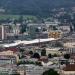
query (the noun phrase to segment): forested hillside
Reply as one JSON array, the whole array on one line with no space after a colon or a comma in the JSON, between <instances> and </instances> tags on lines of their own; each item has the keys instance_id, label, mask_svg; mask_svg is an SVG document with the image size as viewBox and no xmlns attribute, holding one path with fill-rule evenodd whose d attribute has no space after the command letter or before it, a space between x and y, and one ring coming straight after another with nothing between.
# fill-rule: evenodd
<instances>
[{"instance_id":1,"label":"forested hillside","mask_svg":"<svg viewBox=\"0 0 75 75\"><path fill-rule=\"evenodd\" d=\"M75 5L75 0L0 0L0 8L4 8L7 12L7 13L18 14L29 14L33 15L42 14L49 14L49 13L52 8L65 7L70 7Z\"/></svg>"}]
</instances>

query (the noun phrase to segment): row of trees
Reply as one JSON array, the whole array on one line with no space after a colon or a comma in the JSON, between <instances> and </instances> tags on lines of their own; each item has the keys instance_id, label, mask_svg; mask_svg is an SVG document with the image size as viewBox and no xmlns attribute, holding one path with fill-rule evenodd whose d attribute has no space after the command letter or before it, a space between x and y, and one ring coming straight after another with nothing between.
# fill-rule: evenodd
<instances>
[{"instance_id":1,"label":"row of trees","mask_svg":"<svg viewBox=\"0 0 75 75\"><path fill-rule=\"evenodd\" d=\"M33 51L30 51L29 54L34 58L40 58L40 57L39 53L33 53ZM44 48L41 52L41 56L46 56L46 50ZM59 55L55 54L53 56L50 52L50 54L48 54L48 58L57 57Z\"/></svg>"},{"instance_id":2,"label":"row of trees","mask_svg":"<svg viewBox=\"0 0 75 75\"><path fill-rule=\"evenodd\" d=\"M50 69L44 72L43 73L42 75L59 75L56 70L55 72L53 69Z\"/></svg>"},{"instance_id":3,"label":"row of trees","mask_svg":"<svg viewBox=\"0 0 75 75\"><path fill-rule=\"evenodd\" d=\"M33 53L33 51L29 51L29 55L30 54L32 58L40 58L40 57L39 53L35 52L37 53ZM41 55L42 56L46 56L46 52L45 47L43 50L42 48ZM53 54L48 54L48 58L57 57L58 55L57 54L51 55ZM67 59L71 58L70 57L70 54L64 54L64 58ZM24 49L20 49L21 54L23 55L23 53L25 50Z\"/></svg>"},{"instance_id":4,"label":"row of trees","mask_svg":"<svg viewBox=\"0 0 75 75\"><path fill-rule=\"evenodd\" d=\"M32 58L40 58L40 57L39 53L35 52L37 53L33 53L33 51L29 51L29 55L30 54ZM41 56L46 56L46 50L44 49L42 49L41 54ZM25 50L23 49L18 50L20 51L21 55L20 59L21 58L25 56L23 54ZM48 56L49 58L52 57L50 53Z\"/></svg>"},{"instance_id":5,"label":"row of trees","mask_svg":"<svg viewBox=\"0 0 75 75\"><path fill-rule=\"evenodd\" d=\"M40 66L42 66L41 62L35 61L37 62L31 61L19 61L17 64L17 66L21 64L32 64Z\"/></svg>"}]
</instances>

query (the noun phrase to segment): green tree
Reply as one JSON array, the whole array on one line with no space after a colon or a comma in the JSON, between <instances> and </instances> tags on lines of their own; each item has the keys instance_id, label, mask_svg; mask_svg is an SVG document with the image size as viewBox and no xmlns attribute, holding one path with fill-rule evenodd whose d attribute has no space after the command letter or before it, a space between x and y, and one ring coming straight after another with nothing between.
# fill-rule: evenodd
<instances>
[{"instance_id":1,"label":"green tree","mask_svg":"<svg viewBox=\"0 0 75 75\"><path fill-rule=\"evenodd\" d=\"M54 26L53 25L53 30L57 30L58 29Z\"/></svg>"},{"instance_id":2,"label":"green tree","mask_svg":"<svg viewBox=\"0 0 75 75\"><path fill-rule=\"evenodd\" d=\"M39 66L42 66L41 62L36 62L35 64Z\"/></svg>"},{"instance_id":3,"label":"green tree","mask_svg":"<svg viewBox=\"0 0 75 75\"><path fill-rule=\"evenodd\" d=\"M50 54L48 54L48 58L52 58L52 55Z\"/></svg>"},{"instance_id":4,"label":"green tree","mask_svg":"<svg viewBox=\"0 0 75 75\"><path fill-rule=\"evenodd\" d=\"M65 54L64 57L65 59L69 59L70 58L70 54Z\"/></svg>"},{"instance_id":5,"label":"green tree","mask_svg":"<svg viewBox=\"0 0 75 75\"><path fill-rule=\"evenodd\" d=\"M70 28L70 32L73 32L73 29L71 25Z\"/></svg>"},{"instance_id":6,"label":"green tree","mask_svg":"<svg viewBox=\"0 0 75 75\"><path fill-rule=\"evenodd\" d=\"M47 29L45 28L43 28L43 31L47 31Z\"/></svg>"},{"instance_id":7,"label":"green tree","mask_svg":"<svg viewBox=\"0 0 75 75\"><path fill-rule=\"evenodd\" d=\"M38 53L37 53L34 53L33 58L38 58L39 60L40 56Z\"/></svg>"},{"instance_id":8,"label":"green tree","mask_svg":"<svg viewBox=\"0 0 75 75\"><path fill-rule=\"evenodd\" d=\"M35 32L39 32L39 29L37 28L36 27Z\"/></svg>"},{"instance_id":9,"label":"green tree","mask_svg":"<svg viewBox=\"0 0 75 75\"><path fill-rule=\"evenodd\" d=\"M18 21L16 19L13 21L15 25L16 25Z\"/></svg>"},{"instance_id":10,"label":"green tree","mask_svg":"<svg viewBox=\"0 0 75 75\"><path fill-rule=\"evenodd\" d=\"M21 75L18 73L14 74L9 74L12 75Z\"/></svg>"},{"instance_id":11,"label":"green tree","mask_svg":"<svg viewBox=\"0 0 75 75\"><path fill-rule=\"evenodd\" d=\"M18 20L22 25L23 22L23 16L21 15Z\"/></svg>"},{"instance_id":12,"label":"green tree","mask_svg":"<svg viewBox=\"0 0 75 75\"><path fill-rule=\"evenodd\" d=\"M20 33L24 34L22 33L26 32L27 25L26 24L22 24L21 26Z\"/></svg>"},{"instance_id":13,"label":"green tree","mask_svg":"<svg viewBox=\"0 0 75 75\"><path fill-rule=\"evenodd\" d=\"M75 23L73 23L74 30L75 32Z\"/></svg>"},{"instance_id":14,"label":"green tree","mask_svg":"<svg viewBox=\"0 0 75 75\"><path fill-rule=\"evenodd\" d=\"M32 55L33 55L33 51L29 51L29 54Z\"/></svg>"},{"instance_id":15,"label":"green tree","mask_svg":"<svg viewBox=\"0 0 75 75\"><path fill-rule=\"evenodd\" d=\"M49 70L44 72L42 75L59 75L56 70L55 72L53 69L49 69Z\"/></svg>"},{"instance_id":16,"label":"green tree","mask_svg":"<svg viewBox=\"0 0 75 75\"><path fill-rule=\"evenodd\" d=\"M56 57L59 55L55 54L52 56Z\"/></svg>"},{"instance_id":17,"label":"green tree","mask_svg":"<svg viewBox=\"0 0 75 75\"><path fill-rule=\"evenodd\" d=\"M25 50L23 49L21 49L19 50L21 55L20 54L20 58L24 58L24 55L23 54Z\"/></svg>"},{"instance_id":18,"label":"green tree","mask_svg":"<svg viewBox=\"0 0 75 75\"><path fill-rule=\"evenodd\" d=\"M41 56L46 56L46 49L44 49L46 48L42 49L41 54Z\"/></svg>"},{"instance_id":19,"label":"green tree","mask_svg":"<svg viewBox=\"0 0 75 75\"><path fill-rule=\"evenodd\" d=\"M25 50L24 49L20 49L20 51L22 54Z\"/></svg>"}]
</instances>

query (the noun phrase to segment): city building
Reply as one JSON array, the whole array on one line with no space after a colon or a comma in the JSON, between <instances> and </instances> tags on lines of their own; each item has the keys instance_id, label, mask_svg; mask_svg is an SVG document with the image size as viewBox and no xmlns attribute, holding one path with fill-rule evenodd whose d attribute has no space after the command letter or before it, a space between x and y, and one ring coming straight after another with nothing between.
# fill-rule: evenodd
<instances>
[{"instance_id":1,"label":"city building","mask_svg":"<svg viewBox=\"0 0 75 75\"><path fill-rule=\"evenodd\" d=\"M16 62L16 58L13 56L4 55L0 55L0 66L2 66L8 64L15 64Z\"/></svg>"},{"instance_id":2,"label":"city building","mask_svg":"<svg viewBox=\"0 0 75 75\"><path fill-rule=\"evenodd\" d=\"M66 65L66 67L62 68L64 69L60 71L60 75L75 75L75 64L68 64L70 65Z\"/></svg>"},{"instance_id":3,"label":"city building","mask_svg":"<svg viewBox=\"0 0 75 75\"><path fill-rule=\"evenodd\" d=\"M41 33L47 29L46 25L43 23L31 23L27 24L27 31L32 39L36 38L40 38Z\"/></svg>"},{"instance_id":4,"label":"city building","mask_svg":"<svg viewBox=\"0 0 75 75\"><path fill-rule=\"evenodd\" d=\"M62 48L46 48L46 55L50 54L55 55L53 54L61 55L62 54L60 50Z\"/></svg>"},{"instance_id":5,"label":"city building","mask_svg":"<svg viewBox=\"0 0 75 75\"><path fill-rule=\"evenodd\" d=\"M62 38L63 33L61 32L63 31L57 30L51 30L50 32L49 30L48 37L49 38Z\"/></svg>"},{"instance_id":6,"label":"city building","mask_svg":"<svg viewBox=\"0 0 75 75\"><path fill-rule=\"evenodd\" d=\"M7 32L8 34L10 30L8 25L1 25L0 28L0 40L8 39L7 38Z\"/></svg>"},{"instance_id":7,"label":"city building","mask_svg":"<svg viewBox=\"0 0 75 75\"><path fill-rule=\"evenodd\" d=\"M13 52L14 51L8 50L6 51L4 51L0 52L0 56L4 56L11 57L15 57L15 61L18 62L19 61L19 57L18 54ZM10 60L11 60L11 59L10 58Z\"/></svg>"}]
</instances>

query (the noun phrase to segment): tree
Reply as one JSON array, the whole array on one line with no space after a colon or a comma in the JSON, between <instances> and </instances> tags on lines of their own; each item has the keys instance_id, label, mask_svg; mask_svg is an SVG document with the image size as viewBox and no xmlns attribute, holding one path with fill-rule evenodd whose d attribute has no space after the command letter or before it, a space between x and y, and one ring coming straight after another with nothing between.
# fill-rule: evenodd
<instances>
[{"instance_id":1,"label":"tree","mask_svg":"<svg viewBox=\"0 0 75 75\"><path fill-rule=\"evenodd\" d=\"M57 54L52 55L55 57L57 57Z\"/></svg>"},{"instance_id":2,"label":"tree","mask_svg":"<svg viewBox=\"0 0 75 75\"><path fill-rule=\"evenodd\" d=\"M24 49L20 49L20 52L23 53L24 51Z\"/></svg>"},{"instance_id":3,"label":"tree","mask_svg":"<svg viewBox=\"0 0 75 75\"><path fill-rule=\"evenodd\" d=\"M45 28L43 28L43 31L47 31L47 29Z\"/></svg>"},{"instance_id":4,"label":"tree","mask_svg":"<svg viewBox=\"0 0 75 75\"><path fill-rule=\"evenodd\" d=\"M45 47L41 52L41 56L46 56L46 52Z\"/></svg>"},{"instance_id":5,"label":"tree","mask_svg":"<svg viewBox=\"0 0 75 75\"><path fill-rule=\"evenodd\" d=\"M39 29L37 28L36 27L35 32L39 32Z\"/></svg>"},{"instance_id":6,"label":"tree","mask_svg":"<svg viewBox=\"0 0 75 75\"><path fill-rule=\"evenodd\" d=\"M60 42L56 42L55 45L55 47L63 47L63 44Z\"/></svg>"},{"instance_id":7,"label":"tree","mask_svg":"<svg viewBox=\"0 0 75 75\"><path fill-rule=\"evenodd\" d=\"M70 28L70 32L73 32L73 29L71 25Z\"/></svg>"},{"instance_id":8,"label":"tree","mask_svg":"<svg viewBox=\"0 0 75 75\"><path fill-rule=\"evenodd\" d=\"M53 30L57 30L58 29L54 26L53 25Z\"/></svg>"},{"instance_id":9,"label":"tree","mask_svg":"<svg viewBox=\"0 0 75 75\"><path fill-rule=\"evenodd\" d=\"M74 30L75 32L75 23L73 23Z\"/></svg>"},{"instance_id":10,"label":"tree","mask_svg":"<svg viewBox=\"0 0 75 75\"><path fill-rule=\"evenodd\" d=\"M21 15L18 20L22 25L23 22L23 16Z\"/></svg>"},{"instance_id":11,"label":"tree","mask_svg":"<svg viewBox=\"0 0 75 75\"><path fill-rule=\"evenodd\" d=\"M18 73L14 74L9 74L12 75L21 75Z\"/></svg>"},{"instance_id":12,"label":"tree","mask_svg":"<svg viewBox=\"0 0 75 75\"><path fill-rule=\"evenodd\" d=\"M23 24L21 26L20 33L24 34L22 33L26 32L27 25Z\"/></svg>"},{"instance_id":13,"label":"tree","mask_svg":"<svg viewBox=\"0 0 75 75\"><path fill-rule=\"evenodd\" d=\"M13 29L11 25L9 25L9 30L12 30Z\"/></svg>"},{"instance_id":14,"label":"tree","mask_svg":"<svg viewBox=\"0 0 75 75\"><path fill-rule=\"evenodd\" d=\"M48 54L48 58L52 58L52 55L50 54Z\"/></svg>"},{"instance_id":15,"label":"tree","mask_svg":"<svg viewBox=\"0 0 75 75\"><path fill-rule=\"evenodd\" d=\"M33 51L29 51L29 54L32 55L33 55Z\"/></svg>"},{"instance_id":16,"label":"tree","mask_svg":"<svg viewBox=\"0 0 75 75\"><path fill-rule=\"evenodd\" d=\"M64 57L65 59L69 59L70 58L70 54L65 54Z\"/></svg>"},{"instance_id":17,"label":"tree","mask_svg":"<svg viewBox=\"0 0 75 75\"><path fill-rule=\"evenodd\" d=\"M39 60L40 56L38 53L37 53L34 53L33 58L38 58Z\"/></svg>"},{"instance_id":18,"label":"tree","mask_svg":"<svg viewBox=\"0 0 75 75\"><path fill-rule=\"evenodd\" d=\"M20 58L24 58L23 51L24 53L24 49L21 49L19 50L21 54L20 57Z\"/></svg>"},{"instance_id":19,"label":"tree","mask_svg":"<svg viewBox=\"0 0 75 75\"><path fill-rule=\"evenodd\" d=\"M59 75L56 70L55 72L53 69L49 69L49 70L44 72L42 75Z\"/></svg>"},{"instance_id":20,"label":"tree","mask_svg":"<svg viewBox=\"0 0 75 75\"><path fill-rule=\"evenodd\" d=\"M15 25L16 25L18 21L16 19L13 21Z\"/></svg>"},{"instance_id":21,"label":"tree","mask_svg":"<svg viewBox=\"0 0 75 75\"><path fill-rule=\"evenodd\" d=\"M36 62L36 65L41 66L42 66L41 62Z\"/></svg>"}]
</instances>

